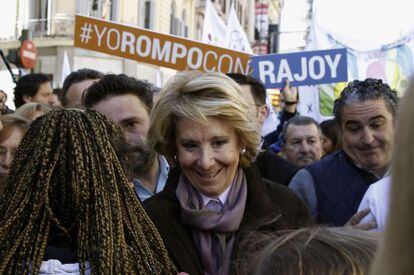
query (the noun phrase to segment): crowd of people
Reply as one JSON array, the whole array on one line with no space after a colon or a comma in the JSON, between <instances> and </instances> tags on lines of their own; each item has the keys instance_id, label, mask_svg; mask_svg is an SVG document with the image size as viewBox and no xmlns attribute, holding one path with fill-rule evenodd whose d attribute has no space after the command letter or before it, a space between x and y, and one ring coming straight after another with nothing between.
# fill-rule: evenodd
<instances>
[{"instance_id":1,"label":"crowd of people","mask_svg":"<svg viewBox=\"0 0 414 275\"><path fill-rule=\"evenodd\" d=\"M176 73L158 92L150 83L122 74L103 74L90 68L72 72L65 80L62 89L52 89L51 81L45 74L33 73L20 77L14 91L15 112L5 105L7 94L0 91L0 274L202 274L213 275L248 274L412 274L414 270L411 258L414 254L408 239L413 231L410 211L414 193L412 180L414 152L411 140L414 136L413 113L410 103L414 98L414 84L406 91L400 107L398 93L378 79L355 80L350 82L335 101L333 119L319 123L312 118L297 113L298 91L287 82L281 91L283 108L279 115L279 123L273 132L263 136L261 130L270 110L266 103L266 89L260 81L250 76L236 73L227 74L190 71Z\"/></svg>"}]
</instances>

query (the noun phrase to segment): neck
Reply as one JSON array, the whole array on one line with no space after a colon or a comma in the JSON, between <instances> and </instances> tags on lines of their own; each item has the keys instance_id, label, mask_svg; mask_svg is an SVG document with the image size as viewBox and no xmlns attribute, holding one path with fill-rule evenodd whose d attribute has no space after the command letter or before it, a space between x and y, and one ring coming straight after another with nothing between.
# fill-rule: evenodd
<instances>
[{"instance_id":1,"label":"neck","mask_svg":"<svg viewBox=\"0 0 414 275\"><path fill-rule=\"evenodd\" d=\"M148 189L155 193L155 189L156 189L159 172L159 168L158 157L155 157L153 162L150 168L147 173L140 175L136 175L136 178L140 180L142 185L146 187Z\"/></svg>"},{"instance_id":2,"label":"neck","mask_svg":"<svg viewBox=\"0 0 414 275\"><path fill-rule=\"evenodd\" d=\"M386 173L388 169L388 167L384 167L380 169L376 169L372 170L372 172L377 178L381 178L384 177L384 176Z\"/></svg>"}]
</instances>

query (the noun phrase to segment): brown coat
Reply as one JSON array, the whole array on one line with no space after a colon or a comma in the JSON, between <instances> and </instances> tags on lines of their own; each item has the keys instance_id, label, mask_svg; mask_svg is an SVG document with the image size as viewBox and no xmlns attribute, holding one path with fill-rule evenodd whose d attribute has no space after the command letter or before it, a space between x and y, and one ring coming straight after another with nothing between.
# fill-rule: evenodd
<instances>
[{"instance_id":1,"label":"brown coat","mask_svg":"<svg viewBox=\"0 0 414 275\"><path fill-rule=\"evenodd\" d=\"M308 212L305 206L299 198L290 190L286 187L276 183L263 179L255 166L243 169L246 175L248 190L245 212L243 216L239 231L237 233L235 245L234 245L232 258L237 260L238 248L244 232L253 230L266 231L276 231L282 229L295 229L311 224L311 220ZM167 183L163 191L157 194L144 202L144 207L160 233L172 259L180 272L183 271L192 275L203 274L203 267L195 244L191 232L191 228L182 222L180 214L181 209L175 193L181 171L178 169L174 169L169 176ZM277 217L279 215L281 217L269 225L261 226L264 222Z\"/></svg>"}]
</instances>

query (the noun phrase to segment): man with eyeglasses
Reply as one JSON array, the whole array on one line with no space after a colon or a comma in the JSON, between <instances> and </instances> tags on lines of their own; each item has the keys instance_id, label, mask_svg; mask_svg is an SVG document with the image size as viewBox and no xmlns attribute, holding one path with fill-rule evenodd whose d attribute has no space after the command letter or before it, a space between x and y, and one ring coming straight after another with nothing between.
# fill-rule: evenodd
<instances>
[{"instance_id":1,"label":"man with eyeglasses","mask_svg":"<svg viewBox=\"0 0 414 275\"><path fill-rule=\"evenodd\" d=\"M227 75L239 84L244 92L245 97L249 105L249 111L256 120L257 130L261 131L265 120L269 114L269 110L266 104L266 90L263 84L257 79L253 77L237 73L232 73ZM292 164L268 150L262 141L262 148L264 151L259 154L255 163L259 170L263 178L285 185L288 185L291 179L296 172L298 168Z\"/></svg>"}]
</instances>

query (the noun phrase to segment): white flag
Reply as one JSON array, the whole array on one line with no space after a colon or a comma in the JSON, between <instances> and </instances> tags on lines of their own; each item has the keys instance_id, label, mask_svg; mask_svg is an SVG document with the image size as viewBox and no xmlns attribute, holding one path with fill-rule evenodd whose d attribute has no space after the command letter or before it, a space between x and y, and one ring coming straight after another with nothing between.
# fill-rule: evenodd
<instances>
[{"instance_id":1,"label":"white flag","mask_svg":"<svg viewBox=\"0 0 414 275\"><path fill-rule=\"evenodd\" d=\"M225 37L227 28L225 24L212 5L210 0L206 0L206 6L204 16L204 20L202 38L202 42L205 43L217 46L224 46Z\"/></svg>"},{"instance_id":2,"label":"white flag","mask_svg":"<svg viewBox=\"0 0 414 275\"><path fill-rule=\"evenodd\" d=\"M249 53L253 53L246 34L239 21L236 14L233 4L231 4L230 12L227 24L227 30L226 34L224 47L230 49L244 52Z\"/></svg>"},{"instance_id":3,"label":"white flag","mask_svg":"<svg viewBox=\"0 0 414 275\"><path fill-rule=\"evenodd\" d=\"M60 86L61 88L65 79L71 72L71 70L68 55L66 51L64 51L63 63L62 68L61 79L60 84Z\"/></svg>"}]
</instances>

